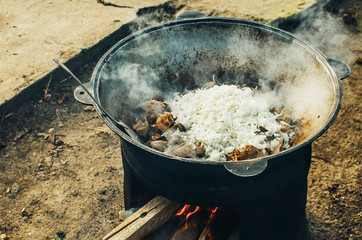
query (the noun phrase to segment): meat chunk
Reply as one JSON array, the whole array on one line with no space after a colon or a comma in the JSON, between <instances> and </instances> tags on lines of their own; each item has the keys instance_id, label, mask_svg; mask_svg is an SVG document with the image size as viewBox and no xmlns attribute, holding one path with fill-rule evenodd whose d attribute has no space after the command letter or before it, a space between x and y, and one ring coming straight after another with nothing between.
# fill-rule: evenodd
<instances>
[{"instance_id":1,"label":"meat chunk","mask_svg":"<svg viewBox=\"0 0 362 240\"><path fill-rule=\"evenodd\" d=\"M257 157L258 153L258 151L254 146L250 145L246 145L245 147L239 148L233 151L232 153L228 154L227 155L227 159L230 161L238 161L242 160L251 159Z\"/></svg>"},{"instance_id":2,"label":"meat chunk","mask_svg":"<svg viewBox=\"0 0 362 240\"><path fill-rule=\"evenodd\" d=\"M197 157L200 157L201 158L205 156L205 151L206 151L204 147L202 147L202 144L198 141L197 140L195 144L196 148L197 149L195 149Z\"/></svg>"},{"instance_id":3,"label":"meat chunk","mask_svg":"<svg viewBox=\"0 0 362 240\"><path fill-rule=\"evenodd\" d=\"M158 118L166 108L166 105L163 103L159 101L155 100L151 100L143 102L140 104L140 108L143 110L144 116L150 124L154 124Z\"/></svg>"},{"instance_id":4,"label":"meat chunk","mask_svg":"<svg viewBox=\"0 0 362 240\"><path fill-rule=\"evenodd\" d=\"M183 141L183 140L181 136L172 134L177 130L173 128L170 128L166 130L162 135L162 137L163 137L167 140L168 144L173 145L178 145L184 142Z\"/></svg>"},{"instance_id":5,"label":"meat chunk","mask_svg":"<svg viewBox=\"0 0 362 240\"><path fill-rule=\"evenodd\" d=\"M150 124L155 124L157 119L157 118L161 115L155 112L145 112L143 116L145 117Z\"/></svg>"},{"instance_id":6,"label":"meat chunk","mask_svg":"<svg viewBox=\"0 0 362 240\"><path fill-rule=\"evenodd\" d=\"M211 82L208 82L204 84L203 84L202 88L210 88L218 84L214 81L209 81Z\"/></svg>"},{"instance_id":7,"label":"meat chunk","mask_svg":"<svg viewBox=\"0 0 362 240\"><path fill-rule=\"evenodd\" d=\"M261 126L257 126L261 133L262 132L268 132L268 129L264 128L266 127Z\"/></svg>"},{"instance_id":8,"label":"meat chunk","mask_svg":"<svg viewBox=\"0 0 362 240\"><path fill-rule=\"evenodd\" d=\"M177 123L171 128L175 129L179 129L179 131L183 132L187 131L186 130L185 126L181 123Z\"/></svg>"},{"instance_id":9,"label":"meat chunk","mask_svg":"<svg viewBox=\"0 0 362 240\"><path fill-rule=\"evenodd\" d=\"M158 114L158 115L162 114L162 112L166 109L166 105L163 103L159 101L155 100L150 100L141 103L140 106L143 111L147 113L151 113L153 112Z\"/></svg>"},{"instance_id":10,"label":"meat chunk","mask_svg":"<svg viewBox=\"0 0 362 240\"><path fill-rule=\"evenodd\" d=\"M289 146L292 146L298 143L297 141L298 141L300 136L300 132L295 132L293 136L290 138L288 142Z\"/></svg>"},{"instance_id":11,"label":"meat chunk","mask_svg":"<svg viewBox=\"0 0 362 240\"><path fill-rule=\"evenodd\" d=\"M283 108L283 109L280 114L276 119L278 121L283 121L287 123L289 123L291 120L292 110L289 108Z\"/></svg>"},{"instance_id":12,"label":"meat chunk","mask_svg":"<svg viewBox=\"0 0 362 240\"><path fill-rule=\"evenodd\" d=\"M188 158L192 157L195 153L195 146L191 144L187 143L185 143L176 148L175 149L172 153L172 155L178 156L181 157Z\"/></svg>"},{"instance_id":13,"label":"meat chunk","mask_svg":"<svg viewBox=\"0 0 362 240\"><path fill-rule=\"evenodd\" d=\"M164 137L158 133L153 133L151 136L149 133L150 138L152 141L161 140L165 140L165 137Z\"/></svg>"},{"instance_id":14,"label":"meat chunk","mask_svg":"<svg viewBox=\"0 0 362 240\"><path fill-rule=\"evenodd\" d=\"M273 152L274 154L279 153L283 150L282 149L284 143L284 139L281 139L281 140L278 145L274 148Z\"/></svg>"},{"instance_id":15,"label":"meat chunk","mask_svg":"<svg viewBox=\"0 0 362 240\"><path fill-rule=\"evenodd\" d=\"M286 133L291 131L291 127L288 125L283 125L280 129L281 132Z\"/></svg>"},{"instance_id":16,"label":"meat chunk","mask_svg":"<svg viewBox=\"0 0 362 240\"><path fill-rule=\"evenodd\" d=\"M166 113L166 114L159 116L156 121L155 126L159 131L164 132L169 128L175 123L175 119L171 113Z\"/></svg>"},{"instance_id":17,"label":"meat chunk","mask_svg":"<svg viewBox=\"0 0 362 240\"><path fill-rule=\"evenodd\" d=\"M150 142L150 144L152 148L161 152L164 152L167 147L167 145L165 141L161 140L158 140Z\"/></svg>"},{"instance_id":18,"label":"meat chunk","mask_svg":"<svg viewBox=\"0 0 362 240\"><path fill-rule=\"evenodd\" d=\"M146 121L141 121L141 119L138 123L133 126L133 130L140 136L145 138L145 136L146 138L149 130L149 123Z\"/></svg>"}]
</instances>

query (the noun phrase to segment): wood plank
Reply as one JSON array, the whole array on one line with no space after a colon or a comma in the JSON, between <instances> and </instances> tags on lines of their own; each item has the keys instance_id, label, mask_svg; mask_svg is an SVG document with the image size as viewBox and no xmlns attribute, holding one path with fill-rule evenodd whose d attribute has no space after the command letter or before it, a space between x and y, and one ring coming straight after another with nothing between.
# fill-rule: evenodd
<instances>
[{"instance_id":1,"label":"wood plank","mask_svg":"<svg viewBox=\"0 0 362 240\"><path fill-rule=\"evenodd\" d=\"M182 205L180 203L172 201L160 196L157 196L133 214L127 219L119 225L103 238L103 240L128 240L141 239L165 223L170 217L174 215L177 210L181 208Z\"/></svg>"}]
</instances>

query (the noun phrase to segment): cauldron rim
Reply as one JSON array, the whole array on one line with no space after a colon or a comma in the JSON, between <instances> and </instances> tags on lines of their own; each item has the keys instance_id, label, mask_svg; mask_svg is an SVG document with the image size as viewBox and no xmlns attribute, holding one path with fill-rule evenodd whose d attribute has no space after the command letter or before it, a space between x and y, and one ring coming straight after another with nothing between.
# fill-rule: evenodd
<instances>
[{"instance_id":1,"label":"cauldron rim","mask_svg":"<svg viewBox=\"0 0 362 240\"><path fill-rule=\"evenodd\" d=\"M279 153L247 160L243 160L242 163L254 163L262 160L267 161L281 157L306 146L309 145L324 133L331 125L336 118L341 107L342 93L341 83L334 71L328 62L326 57L322 52L305 41L281 29L270 26L249 20L243 19L216 17L209 17L205 18L195 19L177 20L168 22L140 30L119 41L104 54L97 64L93 72L91 79L91 83L95 99L100 103L99 88L99 72L116 51L129 42L151 32L182 25L209 23L234 24L266 30L286 38L293 40L293 44L298 44L315 56L324 67L334 85L335 100L325 124L321 127L312 135L302 142ZM192 163L218 165L225 165L225 161L216 161L184 158L163 153L153 149L142 143L136 141L130 137L115 124L110 118L103 114L100 108L96 104L95 106L96 110L108 127L124 140L134 145L158 156L175 160ZM232 164L241 164L241 162L235 162Z\"/></svg>"}]
</instances>

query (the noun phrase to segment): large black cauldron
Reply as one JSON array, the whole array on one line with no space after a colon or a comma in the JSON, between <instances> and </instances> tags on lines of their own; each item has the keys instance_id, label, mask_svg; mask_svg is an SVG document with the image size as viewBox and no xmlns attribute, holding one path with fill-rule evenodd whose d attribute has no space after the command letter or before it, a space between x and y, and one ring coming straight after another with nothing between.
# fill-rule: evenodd
<instances>
[{"instance_id":1,"label":"large black cauldron","mask_svg":"<svg viewBox=\"0 0 362 240\"><path fill-rule=\"evenodd\" d=\"M285 151L271 156L238 162L216 162L176 157L156 151L129 137L124 129L102 113L96 105L97 111L108 126L122 138L124 154L135 175L148 187L157 193L178 201L201 205L233 205L268 197L275 199L273 194L284 189L283 201L287 202L288 198L301 195L302 207L304 212L306 189L306 182L311 156L311 143L329 127L337 115L341 102L340 76L337 76L329 62L338 65L338 61L327 60L324 55L307 43L282 30L247 20L218 18L204 18L174 21L143 30L122 40L115 45L104 55L95 68L90 85L95 97L112 116L120 119L130 126L136 123L140 114L138 103L163 94L197 88L214 78L221 84L246 84L267 91L274 91L277 96L305 120L306 124L299 144ZM348 66L340 64L344 68L348 70Z\"/></svg>"},{"instance_id":2,"label":"large black cauldron","mask_svg":"<svg viewBox=\"0 0 362 240\"><path fill-rule=\"evenodd\" d=\"M96 106L97 111L108 126L122 138L122 149L125 164L129 165L135 176L151 190L174 200L196 205L217 206L237 205L243 209L245 239L303 239L307 183L307 179L311 158L311 143L329 127L337 115L341 102L341 92L340 79L349 75L348 66L335 60L328 59L321 53L307 43L282 30L247 20L218 18L203 18L176 21L145 29L122 40L115 45L104 55L95 68L91 81L88 85L93 92L96 99L114 118L118 118L130 126L136 123L140 115L139 103L157 96L199 87L213 79L217 79L219 84L246 84L264 91L273 91L280 101L293 108L295 112L305 123L299 144L285 151L271 156L238 162L216 162L176 157L156 151L129 137L124 129L115 123Z\"/></svg>"}]
</instances>

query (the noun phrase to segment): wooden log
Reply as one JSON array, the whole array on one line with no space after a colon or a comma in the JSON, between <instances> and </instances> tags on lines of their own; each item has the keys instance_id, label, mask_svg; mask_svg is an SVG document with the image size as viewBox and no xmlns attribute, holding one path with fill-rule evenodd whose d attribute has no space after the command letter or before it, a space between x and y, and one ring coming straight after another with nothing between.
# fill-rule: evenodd
<instances>
[{"instance_id":1,"label":"wooden log","mask_svg":"<svg viewBox=\"0 0 362 240\"><path fill-rule=\"evenodd\" d=\"M198 240L204 240L213 239L210 236L212 235L213 227L213 226L215 223L218 216L218 214L216 212L216 207L212 212L212 213L209 217L209 218L206 223L204 228L199 237Z\"/></svg>"},{"instance_id":2,"label":"wooden log","mask_svg":"<svg viewBox=\"0 0 362 240\"><path fill-rule=\"evenodd\" d=\"M157 196L133 214L104 237L103 240L129 240L142 239L150 233L165 223L170 217L174 215L177 210L181 208L181 204L176 202L172 201L160 196Z\"/></svg>"},{"instance_id":3,"label":"wooden log","mask_svg":"<svg viewBox=\"0 0 362 240\"><path fill-rule=\"evenodd\" d=\"M194 214L189 217L184 226L176 231L173 235L170 240L196 240L200 234L200 233L202 229L201 228L205 223L207 217L202 210L200 210Z\"/></svg>"}]
</instances>

